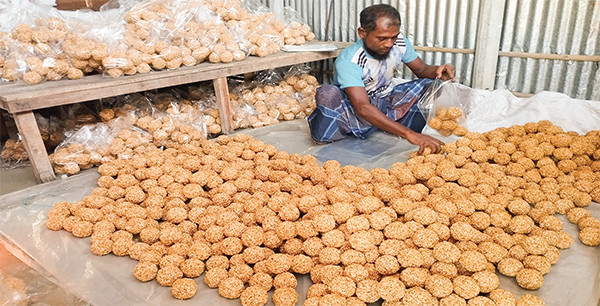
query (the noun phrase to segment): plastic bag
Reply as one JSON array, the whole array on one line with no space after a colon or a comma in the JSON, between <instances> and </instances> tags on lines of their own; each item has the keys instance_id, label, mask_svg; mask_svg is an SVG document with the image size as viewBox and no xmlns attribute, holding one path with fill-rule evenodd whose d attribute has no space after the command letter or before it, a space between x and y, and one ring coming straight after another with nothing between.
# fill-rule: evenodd
<instances>
[{"instance_id":1,"label":"plastic bag","mask_svg":"<svg viewBox=\"0 0 600 306\"><path fill-rule=\"evenodd\" d=\"M22 141L19 134L19 139L8 139L4 144L0 153L2 164L3 169L13 169L28 165L28 155L25 149Z\"/></svg>"},{"instance_id":2,"label":"plastic bag","mask_svg":"<svg viewBox=\"0 0 600 306\"><path fill-rule=\"evenodd\" d=\"M62 142L64 138L64 129L61 122L57 117L51 116L48 118L43 117L40 113L35 113L35 118L43 141L47 150L52 150Z\"/></svg>"},{"instance_id":3,"label":"plastic bag","mask_svg":"<svg viewBox=\"0 0 600 306\"><path fill-rule=\"evenodd\" d=\"M304 21L300 13L289 7L284 7L284 16L286 27L280 32L284 37L284 41L286 45L303 45L305 42L314 40L315 36L311 29Z\"/></svg>"},{"instance_id":4,"label":"plastic bag","mask_svg":"<svg viewBox=\"0 0 600 306\"><path fill-rule=\"evenodd\" d=\"M77 103L75 104L67 105L60 108L61 117L65 131L71 131L76 130L80 128L85 125L97 123L99 121L94 111L89 108L83 103Z\"/></svg>"},{"instance_id":5,"label":"plastic bag","mask_svg":"<svg viewBox=\"0 0 600 306\"><path fill-rule=\"evenodd\" d=\"M111 142L116 132L107 125L103 123L98 124L88 125L82 127L75 131L67 132L64 140L49 157L54 169L57 174L64 174L73 175L99 164L108 159L112 159L111 154L106 148Z\"/></svg>"},{"instance_id":6,"label":"plastic bag","mask_svg":"<svg viewBox=\"0 0 600 306\"><path fill-rule=\"evenodd\" d=\"M453 134L460 136L464 136L468 131L462 124L464 121L466 113L466 107L459 94L456 87L449 81L443 81L439 79L434 79L427 87L418 99L417 103L420 110L430 127L436 130L443 136L449 136Z\"/></svg>"}]
</instances>

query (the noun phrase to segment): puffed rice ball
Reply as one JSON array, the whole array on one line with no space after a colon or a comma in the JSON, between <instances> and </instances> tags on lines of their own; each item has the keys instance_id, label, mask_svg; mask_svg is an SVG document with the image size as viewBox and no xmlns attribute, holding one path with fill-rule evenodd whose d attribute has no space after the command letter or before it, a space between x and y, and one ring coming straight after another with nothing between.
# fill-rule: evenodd
<instances>
[{"instance_id":1,"label":"puffed rice ball","mask_svg":"<svg viewBox=\"0 0 600 306\"><path fill-rule=\"evenodd\" d=\"M402 301L403 301L404 305L414 305L433 306L438 305L437 299L424 289L419 287L414 287L406 290L405 295Z\"/></svg>"},{"instance_id":2,"label":"puffed rice ball","mask_svg":"<svg viewBox=\"0 0 600 306\"><path fill-rule=\"evenodd\" d=\"M534 295L530 294L526 294L522 296L516 301L516 306L545 306L545 302L540 298Z\"/></svg>"},{"instance_id":3,"label":"puffed rice ball","mask_svg":"<svg viewBox=\"0 0 600 306\"><path fill-rule=\"evenodd\" d=\"M380 295L378 290L379 286L379 282L371 279L366 279L357 283L356 294L359 299L366 303L373 303L380 299Z\"/></svg>"},{"instance_id":4,"label":"puffed rice ball","mask_svg":"<svg viewBox=\"0 0 600 306\"><path fill-rule=\"evenodd\" d=\"M274 305L279 306L292 306L296 304L298 300L298 294L294 289L290 288L284 288L286 287L282 288L279 288L274 291L272 298Z\"/></svg>"},{"instance_id":5,"label":"puffed rice ball","mask_svg":"<svg viewBox=\"0 0 600 306\"><path fill-rule=\"evenodd\" d=\"M243 306L260 306L265 305L268 301L268 291L263 288L259 286L253 286L251 285L244 290L240 296L240 301Z\"/></svg>"},{"instance_id":6,"label":"puffed rice ball","mask_svg":"<svg viewBox=\"0 0 600 306\"><path fill-rule=\"evenodd\" d=\"M205 273L205 277L204 280L205 284L211 288L217 288L222 280L226 279L228 277L228 273L226 269L222 268L213 268L215 269L210 269Z\"/></svg>"},{"instance_id":7,"label":"puffed rice ball","mask_svg":"<svg viewBox=\"0 0 600 306\"><path fill-rule=\"evenodd\" d=\"M397 255L397 259L402 268L413 267L420 267L424 264L425 260L422 254L419 250L410 248L406 248L401 250ZM389 239L385 241L390 241Z\"/></svg>"},{"instance_id":8,"label":"puffed rice ball","mask_svg":"<svg viewBox=\"0 0 600 306\"><path fill-rule=\"evenodd\" d=\"M461 297L466 299L470 299L476 296L480 293L480 289L477 281L470 277L469 276L459 275L452 280L454 288L454 292Z\"/></svg>"},{"instance_id":9,"label":"puffed rice ball","mask_svg":"<svg viewBox=\"0 0 600 306\"><path fill-rule=\"evenodd\" d=\"M443 241L436 244L433 249L433 255L436 260L446 263L453 263L459 260L461 253L457 246L452 243L445 241Z\"/></svg>"},{"instance_id":10,"label":"puffed rice ball","mask_svg":"<svg viewBox=\"0 0 600 306\"><path fill-rule=\"evenodd\" d=\"M581 229L578 235L580 240L585 244L589 246L596 246L600 245L600 228L596 227L586 227L582 229Z\"/></svg>"},{"instance_id":11,"label":"puffed rice ball","mask_svg":"<svg viewBox=\"0 0 600 306\"><path fill-rule=\"evenodd\" d=\"M519 285L523 288L531 290L535 290L540 288L544 282L544 278L542 274L538 271L534 269L529 268L525 268L516 273L516 280Z\"/></svg>"},{"instance_id":12,"label":"puffed rice ball","mask_svg":"<svg viewBox=\"0 0 600 306\"><path fill-rule=\"evenodd\" d=\"M335 294L338 294L343 297L350 297L354 295L356 290L356 284L354 280L346 276L338 276L331 281L328 286L330 291Z\"/></svg>"},{"instance_id":13,"label":"puffed rice ball","mask_svg":"<svg viewBox=\"0 0 600 306\"><path fill-rule=\"evenodd\" d=\"M473 274L472 276L477 282L479 284L480 292L485 293L489 293L498 288L500 283L498 276L494 272L488 271L481 271Z\"/></svg>"},{"instance_id":14,"label":"puffed rice ball","mask_svg":"<svg viewBox=\"0 0 600 306\"><path fill-rule=\"evenodd\" d=\"M218 288L218 293L223 297L230 299L235 299L239 297L244 290L244 282L236 277L229 277L224 279L219 283Z\"/></svg>"},{"instance_id":15,"label":"puffed rice ball","mask_svg":"<svg viewBox=\"0 0 600 306\"><path fill-rule=\"evenodd\" d=\"M163 268L160 268L157 273L156 279L160 285L165 286L172 286L175 281L179 279L183 278L183 273L177 266L173 265L170 265Z\"/></svg>"},{"instance_id":16,"label":"puffed rice ball","mask_svg":"<svg viewBox=\"0 0 600 306\"><path fill-rule=\"evenodd\" d=\"M483 270L487 264L487 260L484 255L477 251L464 251L461 255L458 261L467 271L472 272L477 272Z\"/></svg>"},{"instance_id":17,"label":"puffed rice ball","mask_svg":"<svg viewBox=\"0 0 600 306\"><path fill-rule=\"evenodd\" d=\"M400 269L400 265L398 261L395 256L389 255L383 255L378 258L375 262L375 269L382 275L390 275L395 273Z\"/></svg>"},{"instance_id":18,"label":"puffed rice ball","mask_svg":"<svg viewBox=\"0 0 600 306\"><path fill-rule=\"evenodd\" d=\"M292 258L294 257L286 254L273 254L267 259L266 263L268 268L270 272L276 274L280 274L286 272L290 270L292 263Z\"/></svg>"},{"instance_id":19,"label":"puffed rice ball","mask_svg":"<svg viewBox=\"0 0 600 306\"><path fill-rule=\"evenodd\" d=\"M441 298L439 302L440 302L440 306L465 306L468 304L467 303L464 298L460 297L454 293L450 295L442 298Z\"/></svg>"},{"instance_id":20,"label":"puffed rice ball","mask_svg":"<svg viewBox=\"0 0 600 306\"><path fill-rule=\"evenodd\" d=\"M194 297L197 291L197 285L193 279L187 278L181 278L173 282L171 290L173 296L178 299L182 300L187 299Z\"/></svg>"},{"instance_id":21,"label":"puffed rice ball","mask_svg":"<svg viewBox=\"0 0 600 306\"><path fill-rule=\"evenodd\" d=\"M438 298L442 298L450 295L453 291L453 285L451 279L441 275L435 274L431 274L427 279L425 283L425 289L435 297Z\"/></svg>"},{"instance_id":22,"label":"puffed rice ball","mask_svg":"<svg viewBox=\"0 0 600 306\"><path fill-rule=\"evenodd\" d=\"M496 303L496 305L501 306L514 306L516 302L516 299L512 293L506 290L502 289L496 289L492 291L489 294L490 299Z\"/></svg>"},{"instance_id":23,"label":"puffed rice ball","mask_svg":"<svg viewBox=\"0 0 600 306\"><path fill-rule=\"evenodd\" d=\"M193 278L195 278L201 275L204 271L204 262L196 258L187 258L182 264L181 262L180 268L183 273L186 277Z\"/></svg>"},{"instance_id":24,"label":"puffed rice ball","mask_svg":"<svg viewBox=\"0 0 600 306\"><path fill-rule=\"evenodd\" d=\"M290 288L296 288L297 284L297 280L295 276L291 273L290 272L286 272L281 274L276 275L274 279L273 280L273 287L277 288L281 288L285 287Z\"/></svg>"},{"instance_id":25,"label":"puffed rice ball","mask_svg":"<svg viewBox=\"0 0 600 306\"><path fill-rule=\"evenodd\" d=\"M573 242L573 238L570 234L562 230L557 232L558 237L558 241L555 246L560 249L564 249L569 248L572 246Z\"/></svg>"},{"instance_id":26,"label":"puffed rice ball","mask_svg":"<svg viewBox=\"0 0 600 306\"><path fill-rule=\"evenodd\" d=\"M259 286L263 288L268 291L269 290L273 287L273 279L269 274L262 272L255 272L255 274L250 277L249 281L249 285L252 286Z\"/></svg>"},{"instance_id":27,"label":"puffed rice ball","mask_svg":"<svg viewBox=\"0 0 600 306\"><path fill-rule=\"evenodd\" d=\"M158 268L155 264L144 262L139 262L134 268L133 273L135 277L139 280L143 282L145 282L149 281L153 279L157 276Z\"/></svg>"},{"instance_id":28,"label":"puffed rice ball","mask_svg":"<svg viewBox=\"0 0 600 306\"><path fill-rule=\"evenodd\" d=\"M407 287L422 286L424 285L429 275L429 270L422 268L414 268L410 267L401 271L400 275L400 279L404 282Z\"/></svg>"}]
</instances>

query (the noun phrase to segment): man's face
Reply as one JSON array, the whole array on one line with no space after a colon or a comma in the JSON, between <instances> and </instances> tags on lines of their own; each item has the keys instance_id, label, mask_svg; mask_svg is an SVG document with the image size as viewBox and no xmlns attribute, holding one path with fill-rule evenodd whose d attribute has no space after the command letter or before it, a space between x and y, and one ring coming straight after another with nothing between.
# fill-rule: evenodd
<instances>
[{"instance_id":1,"label":"man's face","mask_svg":"<svg viewBox=\"0 0 600 306\"><path fill-rule=\"evenodd\" d=\"M389 18L385 17L377 18L377 27L372 31L367 33L363 28L359 28L358 32L364 43L366 51L372 56L377 59L385 59L388 55L399 34L399 26L397 23L393 23Z\"/></svg>"}]
</instances>

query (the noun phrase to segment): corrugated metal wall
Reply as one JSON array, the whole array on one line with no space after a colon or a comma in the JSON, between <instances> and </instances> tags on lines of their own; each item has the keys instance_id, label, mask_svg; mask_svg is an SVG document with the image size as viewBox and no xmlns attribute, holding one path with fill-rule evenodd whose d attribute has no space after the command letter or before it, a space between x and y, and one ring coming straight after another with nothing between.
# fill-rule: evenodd
<instances>
[{"instance_id":1,"label":"corrugated metal wall","mask_svg":"<svg viewBox=\"0 0 600 306\"><path fill-rule=\"evenodd\" d=\"M600 55L600 0L507 0L506 5L502 37L500 51L554 54L589 55ZM511 58L501 57L499 62L496 86L514 91L532 93L544 90L558 91L578 99L600 100L600 62L565 61L555 60Z\"/></svg>"},{"instance_id":2,"label":"corrugated metal wall","mask_svg":"<svg viewBox=\"0 0 600 306\"><path fill-rule=\"evenodd\" d=\"M600 55L600 0L506 0L504 15L504 20L500 51L555 54ZM476 45L478 17L481 0L335 0L333 14L328 36L329 40L354 42L357 38L358 14L363 8L372 4L385 3L396 7L400 11L402 19L402 31L416 47L422 46L474 50ZM501 56L498 62L496 88L506 88L514 92L533 93L543 90L562 92L577 99L600 100L600 62L565 61L559 60L513 58ZM332 0L283 0L283 5L291 7L300 13L308 24L313 28L318 39L324 39L328 8ZM457 69L457 81L471 87L474 57L474 53L450 53L417 51L425 62L430 64L453 63ZM406 69L401 71L404 77L413 78L412 73ZM260 0L266 5L278 0ZM325 67L331 69L332 65L328 63Z\"/></svg>"}]
</instances>

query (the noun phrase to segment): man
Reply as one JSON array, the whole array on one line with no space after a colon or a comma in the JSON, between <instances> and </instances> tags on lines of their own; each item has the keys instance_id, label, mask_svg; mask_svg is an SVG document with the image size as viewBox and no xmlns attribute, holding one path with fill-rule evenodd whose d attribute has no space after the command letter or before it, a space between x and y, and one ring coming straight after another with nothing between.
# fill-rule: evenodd
<instances>
[{"instance_id":1,"label":"man","mask_svg":"<svg viewBox=\"0 0 600 306\"><path fill-rule=\"evenodd\" d=\"M317 108L308 118L311 135L318 142L331 142L353 135L363 140L378 128L404 138L411 143L419 146L419 155L426 147L435 153L439 152L443 143L432 137L420 133L426 123L415 102L428 84L435 78L454 81L455 69L452 64L445 64L440 66L428 65L421 60L408 40L399 33L400 25L400 17L398 11L393 7L382 3L365 8L360 14L361 27L357 30L361 40L343 50L335 62L334 84L318 87L316 96ZM397 85L393 79L395 70L402 64L407 65L419 79Z\"/></svg>"}]
</instances>

